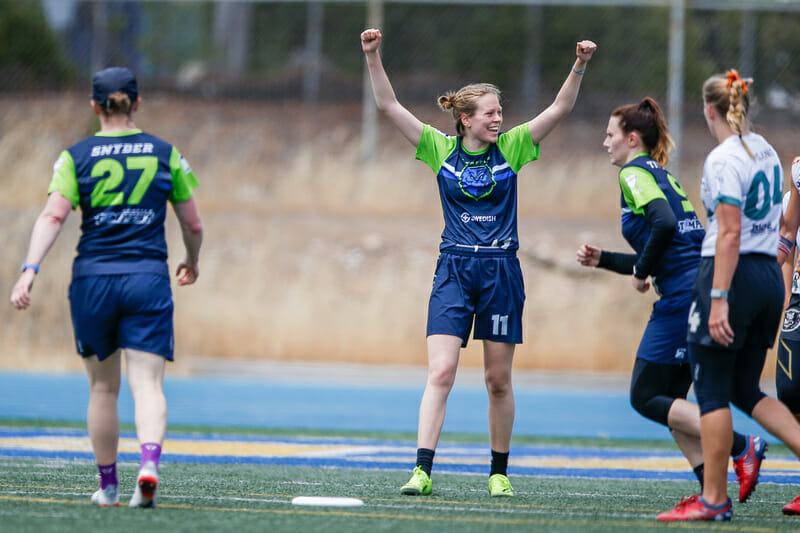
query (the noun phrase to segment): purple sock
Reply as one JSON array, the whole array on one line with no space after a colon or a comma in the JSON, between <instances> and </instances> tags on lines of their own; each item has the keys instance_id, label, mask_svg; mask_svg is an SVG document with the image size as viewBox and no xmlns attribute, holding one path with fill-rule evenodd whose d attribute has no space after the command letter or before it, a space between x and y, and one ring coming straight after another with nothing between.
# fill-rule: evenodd
<instances>
[{"instance_id":1,"label":"purple sock","mask_svg":"<svg viewBox=\"0 0 800 533\"><path fill-rule=\"evenodd\" d=\"M150 461L154 462L157 469L158 469L161 452L161 445L154 443L145 443L141 445L141 450L142 454L140 466L143 466L146 462Z\"/></svg>"},{"instance_id":2,"label":"purple sock","mask_svg":"<svg viewBox=\"0 0 800 533\"><path fill-rule=\"evenodd\" d=\"M100 485L101 489L105 489L108 485L118 485L118 482L116 468L116 462L110 465L104 466L98 464L98 468L100 475Z\"/></svg>"}]
</instances>

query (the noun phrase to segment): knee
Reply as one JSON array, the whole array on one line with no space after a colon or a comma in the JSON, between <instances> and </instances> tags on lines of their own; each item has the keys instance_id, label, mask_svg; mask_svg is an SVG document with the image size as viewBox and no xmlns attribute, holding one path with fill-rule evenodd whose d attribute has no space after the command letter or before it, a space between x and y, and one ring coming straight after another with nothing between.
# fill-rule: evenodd
<instances>
[{"instance_id":1,"label":"knee","mask_svg":"<svg viewBox=\"0 0 800 533\"><path fill-rule=\"evenodd\" d=\"M91 394L100 394L118 396L120 387L120 384L118 380L93 380L90 384L90 390Z\"/></svg>"},{"instance_id":2,"label":"knee","mask_svg":"<svg viewBox=\"0 0 800 533\"><path fill-rule=\"evenodd\" d=\"M456 367L449 365L437 365L435 366L431 365L428 370L428 384L440 388L452 388L456 375Z\"/></svg>"},{"instance_id":3,"label":"knee","mask_svg":"<svg viewBox=\"0 0 800 533\"><path fill-rule=\"evenodd\" d=\"M511 391L511 372L503 369L492 369L485 372L485 381L487 390L491 396L503 396L509 394Z\"/></svg>"},{"instance_id":4,"label":"knee","mask_svg":"<svg viewBox=\"0 0 800 533\"><path fill-rule=\"evenodd\" d=\"M631 391L630 396L630 402L635 411L644 417L648 419L668 427L668 413L675 399L667 396L659 395L654 396L646 394L634 387Z\"/></svg>"}]
</instances>

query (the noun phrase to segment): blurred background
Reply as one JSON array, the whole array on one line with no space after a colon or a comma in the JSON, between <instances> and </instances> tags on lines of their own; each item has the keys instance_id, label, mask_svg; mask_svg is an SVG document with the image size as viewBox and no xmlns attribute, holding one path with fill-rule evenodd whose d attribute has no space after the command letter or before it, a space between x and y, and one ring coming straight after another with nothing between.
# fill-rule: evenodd
<instances>
[{"instance_id":1,"label":"blurred background","mask_svg":"<svg viewBox=\"0 0 800 533\"><path fill-rule=\"evenodd\" d=\"M532 118L550 104L573 62L577 40L594 39L599 49L588 67L576 108L541 145L542 158L521 170L519 188L520 255L526 282L525 343L517 348L516 368L597 372L628 372L655 296L635 293L625 276L578 267L574 252L583 241L617 251L630 251L619 233L619 188L602 144L609 113L616 107L652 95L667 112L677 147L669 166L697 206L702 160L714 144L702 120L700 86L709 75L732 67L753 78L753 126L776 146L788 172L791 159L800 153L800 3L793 0L674 0L228 1L142 1L0 0L0 202L3 260L0 293L9 295L23 260L34 220L44 204L53 164L60 151L96 131L98 124L88 105L93 71L113 65L126 65L137 74L142 102L136 125L175 144L191 164L202 186L195 192L206 232L198 284L175 289L176 369L190 372L207 360L349 362L363 364L424 365L427 302L443 223L434 174L414 157L414 149L376 111L365 81L359 33L368 26L383 30L382 58L400 101L424 121L453 134L452 117L435 107L438 95L476 81L494 82L504 90L505 129ZM37 277L32 308L18 313L8 304L0 308L1 368L78 369L66 296L81 214L73 213ZM184 252L174 216L168 223L172 270ZM480 344L471 341L461 364L482 367ZM774 356L766 370L774 373Z\"/></svg>"}]
</instances>

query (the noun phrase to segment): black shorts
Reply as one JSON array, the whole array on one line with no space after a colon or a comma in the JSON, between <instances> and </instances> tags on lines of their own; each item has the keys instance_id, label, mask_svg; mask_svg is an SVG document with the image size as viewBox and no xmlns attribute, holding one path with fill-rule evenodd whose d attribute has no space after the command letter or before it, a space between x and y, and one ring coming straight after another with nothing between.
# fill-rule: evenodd
<instances>
[{"instance_id":1,"label":"black shorts","mask_svg":"<svg viewBox=\"0 0 800 533\"><path fill-rule=\"evenodd\" d=\"M793 414L800 414L800 295L793 294L789 306L785 312L778 347L776 367L776 387L778 399L788 406Z\"/></svg>"},{"instance_id":2,"label":"black shorts","mask_svg":"<svg viewBox=\"0 0 800 533\"><path fill-rule=\"evenodd\" d=\"M710 293L713 276L714 258L703 258L698 272L689 319L689 353L695 390L702 414L721 408L727 408L731 402L748 415L764 395L760 390L759 381L768 348L772 346L776 337L783 305L784 295L783 283L780 269L774 257L758 254L740 256L729 292L730 322L734 332L734 341L731 346L725 347L712 340L708 331L708 311L710 307Z\"/></svg>"},{"instance_id":3,"label":"black shorts","mask_svg":"<svg viewBox=\"0 0 800 533\"><path fill-rule=\"evenodd\" d=\"M734 342L728 347L721 346L712 339L708 330L708 319L711 301L710 296L714 271L714 257L702 257L696 279L689 316L689 331L687 337L688 342L728 350L739 350L746 343L753 345L762 345L765 350L773 345L776 338L782 312L784 297L784 287L780 269L775 258L761 254L750 254L740 256L729 291L728 299L730 312L729 320L734 332Z\"/></svg>"}]
</instances>

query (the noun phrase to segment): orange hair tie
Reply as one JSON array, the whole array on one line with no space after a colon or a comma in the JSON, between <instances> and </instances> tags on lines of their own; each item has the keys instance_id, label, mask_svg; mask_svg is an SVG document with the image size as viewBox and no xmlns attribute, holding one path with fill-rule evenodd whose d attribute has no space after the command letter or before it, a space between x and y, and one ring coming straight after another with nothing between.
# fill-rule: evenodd
<instances>
[{"instance_id":1,"label":"orange hair tie","mask_svg":"<svg viewBox=\"0 0 800 533\"><path fill-rule=\"evenodd\" d=\"M726 87L730 87L734 82L738 81L742 82L743 95L747 94L749 86L753 81L752 79L748 79L740 78L738 71L735 69L731 69L726 72L727 78Z\"/></svg>"}]
</instances>

